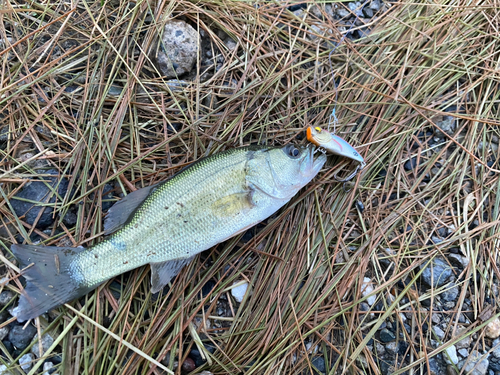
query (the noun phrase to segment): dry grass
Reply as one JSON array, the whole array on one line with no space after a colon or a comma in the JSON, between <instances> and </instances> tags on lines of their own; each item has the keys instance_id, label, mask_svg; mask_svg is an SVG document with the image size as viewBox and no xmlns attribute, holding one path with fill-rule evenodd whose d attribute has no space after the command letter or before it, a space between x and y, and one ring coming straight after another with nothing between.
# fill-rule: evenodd
<instances>
[{"instance_id":1,"label":"dry grass","mask_svg":"<svg viewBox=\"0 0 500 375\"><path fill-rule=\"evenodd\" d=\"M159 298L150 294L149 269L141 268L115 279L79 301L50 315L56 319L36 321L39 330L51 332L57 341L43 359L62 353L59 374L160 374L174 367L174 355L159 368L156 362L175 352L181 363L195 345L209 359L203 368L216 373L262 374L312 372L314 356L323 356L329 373L379 373L380 357L370 342L383 322L390 322L408 345L392 365L397 373L427 367L430 359L463 337L479 334L478 345L485 340L481 329L488 321L479 319L490 297L494 308L498 278L498 245L500 190L498 158L489 145L499 134L498 5L487 1L470 6L447 0L395 5L378 21L370 37L354 43L348 40L332 54L333 67L339 80L338 133L360 149L368 164L355 189L347 193L332 178L334 169L325 170L247 243L239 236L200 255L177 279L166 296ZM166 179L192 161L225 148L255 143L280 144L297 140L308 125L326 125L335 97L328 56L341 22L308 15L302 20L277 2L261 3L259 7L243 2L141 2L3 3L0 15L0 80L0 108L4 146L0 150L0 221L4 262L14 261L8 246L19 239L39 238L48 244L90 245L101 238L105 187L112 182L114 196ZM215 56L224 56L220 66L199 64L182 89L166 83L153 64L157 35L171 17L183 17L204 32ZM42 232L15 215L8 201L28 180L41 179L40 165L50 165L70 180L68 192L56 200L57 219L53 227ZM439 313L449 321L446 338L436 350L431 319L434 301L444 289L423 288L419 267L438 255L446 259L451 250L460 252L471 261L465 269L454 268L461 290L456 307ZM447 112L455 113L457 132L436 143L427 131L438 131ZM230 289L235 281L249 280L251 292L239 307L231 301ZM366 312L361 289L364 276L373 281L378 301ZM471 322L460 335L455 335L466 298L472 300ZM14 265L2 268L11 281L4 289L19 290ZM17 362L0 342L2 361L21 374ZM228 49L217 30L222 30L236 41L237 49ZM431 239L439 228L449 229L450 235L438 244ZM77 215L76 225L68 228L61 219L71 211ZM404 170L404 163L416 157L419 169ZM217 283L208 295L200 292L209 279ZM229 313L222 319L216 311L221 305ZM411 331L403 329L402 311ZM38 359L30 375L43 365ZM358 200L364 204L364 212L355 206Z\"/></svg>"}]
</instances>

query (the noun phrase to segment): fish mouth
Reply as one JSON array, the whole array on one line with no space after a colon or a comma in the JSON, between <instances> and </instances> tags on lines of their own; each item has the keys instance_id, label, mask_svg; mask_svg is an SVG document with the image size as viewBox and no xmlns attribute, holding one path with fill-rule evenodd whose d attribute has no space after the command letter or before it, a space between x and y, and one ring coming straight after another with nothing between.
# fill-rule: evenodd
<instances>
[{"instance_id":1,"label":"fish mouth","mask_svg":"<svg viewBox=\"0 0 500 375\"><path fill-rule=\"evenodd\" d=\"M302 162L303 165L301 166L302 174L306 177L315 176L320 170L326 161L326 156L324 153L318 152L318 149L313 145L307 145L307 154L304 158Z\"/></svg>"}]
</instances>

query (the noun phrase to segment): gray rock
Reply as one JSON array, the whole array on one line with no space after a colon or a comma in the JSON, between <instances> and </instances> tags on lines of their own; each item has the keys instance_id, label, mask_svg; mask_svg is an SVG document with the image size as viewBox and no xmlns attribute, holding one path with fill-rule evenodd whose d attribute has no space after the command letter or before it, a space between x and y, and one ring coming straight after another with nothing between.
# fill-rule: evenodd
<instances>
[{"instance_id":1,"label":"gray rock","mask_svg":"<svg viewBox=\"0 0 500 375\"><path fill-rule=\"evenodd\" d=\"M468 335L456 343L455 342L455 346L459 349L467 349L470 347L471 341L471 337L472 336ZM463 326L458 326L457 328L455 337L461 337L467 330L467 328Z\"/></svg>"},{"instance_id":2,"label":"gray rock","mask_svg":"<svg viewBox=\"0 0 500 375\"><path fill-rule=\"evenodd\" d=\"M380 343L381 342L376 341L375 343L376 351L378 357L382 356L385 352L385 346Z\"/></svg>"},{"instance_id":3,"label":"gray rock","mask_svg":"<svg viewBox=\"0 0 500 375\"><path fill-rule=\"evenodd\" d=\"M24 330L22 325L16 325L11 328L8 337L9 341L19 350L23 350L28 347L29 344L36 333L36 329L33 325L28 325Z\"/></svg>"},{"instance_id":4,"label":"gray rock","mask_svg":"<svg viewBox=\"0 0 500 375\"><path fill-rule=\"evenodd\" d=\"M442 136L444 132L445 133L451 136L455 133L456 129L456 118L452 116L443 116L442 120L437 122L436 121L436 125L442 130L440 130L436 128L435 133L438 136Z\"/></svg>"},{"instance_id":5,"label":"gray rock","mask_svg":"<svg viewBox=\"0 0 500 375\"><path fill-rule=\"evenodd\" d=\"M458 254L457 254L452 253L447 256L450 263L454 266L463 268L467 267L470 261L467 257L462 256Z\"/></svg>"},{"instance_id":6,"label":"gray rock","mask_svg":"<svg viewBox=\"0 0 500 375\"><path fill-rule=\"evenodd\" d=\"M490 357L489 369L497 372L497 373L500 372L500 362L498 358L492 357L491 359Z\"/></svg>"},{"instance_id":7,"label":"gray rock","mask_svg":"<svg viewBox=\"0 0 500 375\"><path fill-rule=\"evenodd\" d=\"M181 75L190 71L193 67L196 61L197 53L199 47L198 44L199 35L193 27L181 20L171 20L165 24L162 40L162 51L158 53L157 60L158 66L161 72L168 78L176 78Z\"/></svg>"},{"instance_id":8,"label":"gray rock","mask_svg":"<svg viewBox=\"0 0 500 375\"><path fill-rule=\"evenodd\" d=\"M466 373L470 375L486 375L488 369L489 363L489 359L488 361L487 355L482 355L476 351L472 351L468 359L467 363L464 363L462 368L458 367Z\"/></svg>"},{"instance_id":9,"label":"gray rock","mask_svg":"<svg viewBox=\"0 0 500 375\"><path fill-rule=\"evenodd\" d=\"M444 301L449 302L453 301L454 303L457 299L460 291L459 290L458 285L457 287L455 283L449 283L445 288L447 289L441 293L440 296Z\"/></svg>"},{"instance_id":10,"label":"gray rock","mask_svg":"<svg viewBox=\"0 0 500 375\"><path fill-rule=\"evenodd\" d=\"M51 347L54 342L54 340L49 334L46 334L42 335L42 341L41 339L43 353L42 355L46 353L49 348ZM35 344L31 347L31 351L38 359L39 355L39 351L38 334L36 334L32 341Z\"/></svg>"},{"instance_id":11,"label":"gray rock","mask_svg":"<svg viewBox=\"0 0 500 375\"><path fill-rule=\"evenodd\" d=\"M24 370L23 371L27 373L32 367L33 366L33 362L35 359L34 355L32 353L28 353L28 354L23 355L19 360L20 367Z\"/></svg>"},{"instance_id":12,"label":"gray rock","mask_svg":"<svg viewBox=\"0 0 500 375\"><path fill-rule=\"evenodd\" d=\"M393 332L387 329L382 329L380 333L380 341L386 343L395 340L396 336L395 335Z\"/></svg>"},{"instance_id":13,"label":"gray rock","mask_svg":"<svg viewBox=\"0 0 500 375\"><path fill-rule=\"evenodd\" d=\"M394 341L393 341L386 344L385 349L387 353L393 355L397 353L398 351L398 346L396 342Z\"/></svg>"},{"instance_id":14,"label":"gray rock","mask_svg":"<svg viewBox=\"0 0 500 375\"><path fill-rule=\"evenodd\" d=\"M434 375L439 375L443 373L436 358L437 357L433 357L429 359L429 374Z\"/></svg>"},{"instance_id":15,"label":"gray rock","mask_svg":"<svg viewBox=\"0 0 500 375\"><path fill-rule=\"evenodd\" d=\"M324 374L326 371L325 361L323 357L316 357L312 360L312 364L319 372Z\"/></svg>"},{"instance_id":16,"label":"gray rock","mask_svg":"<svg viewBox=\"0 0 500 375\"><path fill-rule=\"evenodd\" d=\"M361 17L363 16L363 13L361 9L361 4L359 3L349 2L348 5L349 8L356 16Z\"/></svg>"},{"instance_id":17,"label":"gray rock","mask_svg":"<svg viewBox=\"0 0 500 375\"><path fill-rule=\"evenodd\" d=\"M496 338L498 339L493 340L492 345L492 350L491 354L496 358L500 359L500 338Z\"/></svg>"},{"instance_id":18,"label":"gray rock","mask_svg":"<svg viewBox=\"0 0 500 375\"><path fill-rule=\"evenodd\" d=\"M410 171L414 169L418 166L417 159L418 158L412 158L407 161L406 161L404 165L404 169L407 171Z\"/></svg>"},{"instance_id":19,"label":"gray rock","mask_svg":"<svg viewBox=\"0 0 500 375\"><path fill-rule=\"evenodd\" d=\"M0 329L0 341L4 340L8 335L10 330L9 326L5 326L1 328Z\"/></svg>"},{"instance_id":20,"label":"gray rock","mask_svg":"<svg viewBox=\"0 0 500 375\"><path fill-rule=\"evenodd\" d=\"M447 281L453 274L451 266L446 262L440 258L435 258L432 262L428 262L420 267L424 269L424 270L421 276L423 280L427 285L435 287L435 288L444 285Z\"/></svg>"},{"instance_id":21,"label":"gray rock","mask_svg":"<svg viewBox=\"0 0 500 375\"><path fill-rule=\"evenodd\" d=\"M370 8L365 7L363 10L364 15L369 18L372 18L374 14L373 10Z\"/></svg>"},{"instance_id":22,"label":"gray rock","mask_svg":"<svg viewBox=\"0 0 500 375\"><path fill-rule=\"evenodd\" d=\"M0 305L6 305L10 303L14 298L15 297L14 293L9 290L5 290L0 293Z\"/></svg>"},{"instance_id":23,"label":"gray rock","mask_svg":"<svg viewBox=\"0 0 500 375\"><path fill-rule=\"evenodd\" d=\"M469 355L469 353L467 349L459 349L458 352L458 354L464 358L467 358Z\"/></svg>"},{"instance_id":24,"label":"gray rock","mask_svg":"<svg viewBox=\"0 0 500 375\"><path fill-rule=\"evenodd\" d=\"M434 332L438 338L443 339L445 337L445 333L440 327L436 326L434 326Z\"/></svg>"},{"instance_id":25,"label":"gray rock","mask_svg":"<svg viewBox=\"0 0 500 375\"><path fill-rule=\"evenodd\" d=\"M45 202L53 203L57 200L49 187L43 181L35 181L33 182L28 182L10 201L15 213L19 216L25 215L24 221L31 225L34 224L35 220L41 211L43 211L36 227L43 230L54 222L53 216L54 208L49 206L47 207L40 206L35 203L24 201L19 199L24 199L36 202L47 203ZM57 191L60 196L65 196L68 186L68 179L58 177L59 172L54 168L42 173L52 175L55 177L43 177L43 180L54 189L57 187Z\"/></svg>"},{"instance_id":26,"label":"gray rock","mask_svg":"<svg viewBox=\"0 0 500 375\"><path fill-rule=\"evenodd\" d=\"M352 14L349 11L342 7L340 7L337 11L338 16L341 18L345 18L350 16Z\"/></svg>"},{"instance_id":27,"label":"gray rock","mask_svg":"<svg viewBox=\"0 0 500 375\"><path fill-rule=\"evenodd\" d=\"M457 355L457 350L455 346L453 345L452 345L445 349L445 353L443 353L445 360L448 364L458 364L459 360L458 356Z\"/></svg>"},{"instance_id":28,"label":"gray rock","mask_svg":"<svg viewBox=\"0 0 500 375\"><path fill-rule=\"evenodd\" d=\"M374 11L378 11L381 7L381 1L379 0L372 0L370 4L369 3L369 8L373 10Z\"/></svg>"},{"instance_id":29,"label":"gray rock","mask_svg":"<svg viewBox=\"0 0 500 375\"><path fill-rule=\"evenodd\" d=\"M380 363L380 368L381 372L383 375L387 375L392 374L395 370L395 365L394 360L387 359L385 360L381 360Z\"/></svg>"}]
</instances>

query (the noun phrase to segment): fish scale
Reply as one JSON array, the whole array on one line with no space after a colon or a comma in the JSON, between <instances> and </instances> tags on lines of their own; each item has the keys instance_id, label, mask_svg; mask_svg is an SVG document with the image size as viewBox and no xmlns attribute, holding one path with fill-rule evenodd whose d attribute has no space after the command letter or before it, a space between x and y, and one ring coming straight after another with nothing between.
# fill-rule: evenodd
<instances>
[{"instance_id":1,"label":"fish scale","mask_svg":"<svg viewBox=\"0 0 500 375\"><path fill-rule=\"evenodd\" d=\"M107 232L116 231L108 239L88 249L63 248L26 245L12 245L12 249L23 267L35 263L23 273L28 282L16 313L19 321L26 320L58 305L85 294L112 277L146 264L151 264L153 291L158 291L188 263L193 256L255 225L271 215L284 205L305 185L316 175L326 160L324 154L314 155L314 147L288 145L281 148L263 146L243 147L216 154L200 160L167 181L158 185L133 192L110 209L105 227Z\"/></svg>"}]
</instances>

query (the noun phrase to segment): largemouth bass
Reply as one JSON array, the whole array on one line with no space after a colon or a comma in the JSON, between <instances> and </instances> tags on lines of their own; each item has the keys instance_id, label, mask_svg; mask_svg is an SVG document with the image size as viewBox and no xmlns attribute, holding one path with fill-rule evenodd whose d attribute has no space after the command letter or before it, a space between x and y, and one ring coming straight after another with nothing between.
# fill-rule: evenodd
<instances>
[{"instance_id":1,"label":"largemouth bass","mask_svg":"<svg viewBox=\"0 0 500 375\"><path fill-rule=\"evenodd\" d=\"M101 243L87 249L30 245L12 245L11 250L20 262L27 283L20 298L18 307L13 310L19 321L25 321L62 304L84 295L112 277L146 264L151 266L152 293L159 291L197 254L248 229L267 218L288 202L299 190L314 178L326 161L324 154L314 155L314 147L295 146L290 144L283 147L254 146L228 150L200 160L165 182L132 192L111 208L105 221L105 234L113 234Z\"/></svg>"}]
</instances>

